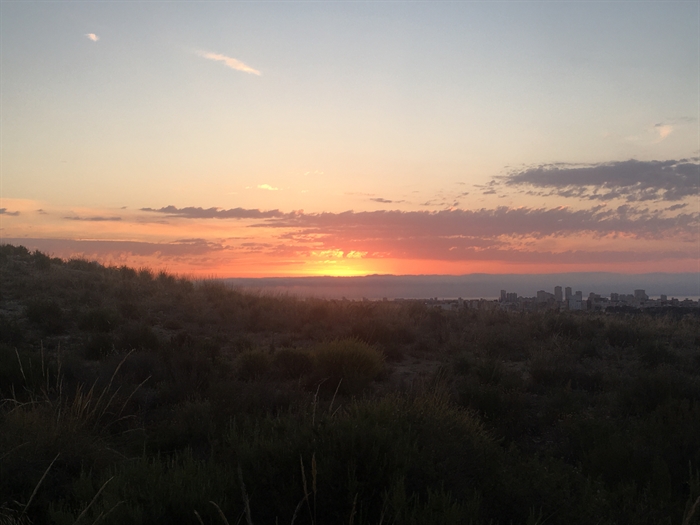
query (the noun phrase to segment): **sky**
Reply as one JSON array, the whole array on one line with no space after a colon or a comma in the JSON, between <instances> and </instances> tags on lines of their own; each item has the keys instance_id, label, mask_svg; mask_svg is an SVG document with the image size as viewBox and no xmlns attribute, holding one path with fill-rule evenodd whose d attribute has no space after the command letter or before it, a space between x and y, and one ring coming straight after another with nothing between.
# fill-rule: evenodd
<instances>
[{"instance_id":1,"label":"sky","mask_svg":"<svg viewBox=\"0 0 700 525\"><path fill-rule=\"evenodd\" d=\"M144 266L200 277L251 277L390 274L426 274L612 272L635 274L655 272L700 273L700 4L694 1L464 1L239 1L1 1L0 6L0 242L24 245L62 258L83 257L114 265Z\"/></svg>"}]
</instances>

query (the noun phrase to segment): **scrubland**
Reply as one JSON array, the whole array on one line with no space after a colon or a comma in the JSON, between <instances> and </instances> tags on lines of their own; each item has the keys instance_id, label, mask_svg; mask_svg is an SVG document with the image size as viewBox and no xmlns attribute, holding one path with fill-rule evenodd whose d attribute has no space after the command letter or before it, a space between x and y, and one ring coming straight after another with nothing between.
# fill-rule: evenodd
<instances>
[{"instance_id":1,"label":"scrubland","mask_svg":"<svg viewBox=\"0 0 700 525\"><path fill-rule=\"evenodd\" d=\"M215 281L193 281L144 269L104 266L83 260L64 261L4 244L0 254L0 524L34 523L389 524L700 524L700 319L698 312L678 310L663 316L644 314L509 313L500 311L440 311L416 302L356 302L258 295L231 289Z\"/></svg>"}]
</instances>

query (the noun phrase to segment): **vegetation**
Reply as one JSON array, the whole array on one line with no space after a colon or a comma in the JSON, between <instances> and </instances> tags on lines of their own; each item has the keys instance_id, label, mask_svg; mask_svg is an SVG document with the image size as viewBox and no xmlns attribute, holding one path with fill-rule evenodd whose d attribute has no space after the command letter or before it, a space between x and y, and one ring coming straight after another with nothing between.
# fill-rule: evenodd
<instances>
[{"instance_id":1,"label":"vegetation","mask_svg":"<svg viewBox=\"0 0 700 525\"><path fill-rule=\"evenodd\" d=\"M521 313L465 310L444 313L417 302L354 302L249 294L214 281L194 281L144 269L108 267L83 260L64 261L5 244L0 255L0 523L381 524L700 524L700 325L697 312L671 318L639 314Z\"/></svg>"}]
</instances>

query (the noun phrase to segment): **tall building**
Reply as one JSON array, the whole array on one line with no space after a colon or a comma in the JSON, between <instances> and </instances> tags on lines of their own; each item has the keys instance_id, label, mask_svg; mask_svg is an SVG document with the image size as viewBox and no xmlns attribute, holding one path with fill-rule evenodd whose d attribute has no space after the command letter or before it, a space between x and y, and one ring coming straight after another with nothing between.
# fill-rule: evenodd
<instances>
[{"instance_id":1,"label":"tall building","mask_svg":"<svg viewBox=\"0 0 700 525\"><path fill-rule=\"evenodd\" d=\"M570 287L566 287L565 290L565 298L567 302L571 299L572 295L572 288Z\"/></svg>"},{"instance_id":2,"label":"tall building","mask_svg":"<svg viewBox=\"0 0 700 525\"><path fill-rule=\"evenodd\" d=\"M576 291L576 293L570 297L568 304L570 310L583 310L583 296L581 291Z\"/></svg>"},{"instance_id":3,"label":"tall building","mask_svg":"<svg viewBox=\"0 0 700 525\"><path fill-rule=\"evenodd\" d=\"M562 287L560 286L555 286L554 291L554 296L556 301L558 302L562 302L563 298L562 291Z\"/></svg>"},{"instance_id":4,"label":"tall building","mask_svg":"<svg viewBox=\"0 0 700 525\"><path fill-rule=\"evenodd\" d=\"M506 300L506 290L501 290L500 293L500 300L501 302L505 302Z\"/></svg>"}]
</instances>

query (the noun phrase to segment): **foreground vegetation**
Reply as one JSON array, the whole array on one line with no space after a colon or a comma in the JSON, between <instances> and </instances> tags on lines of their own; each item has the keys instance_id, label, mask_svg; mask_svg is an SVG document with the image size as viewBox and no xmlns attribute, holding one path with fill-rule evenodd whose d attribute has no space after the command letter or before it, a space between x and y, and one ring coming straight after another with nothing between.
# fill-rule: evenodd
<instances>
[{"instance_id":1,"label":"foreground vegetation","mask_svg":"<svg viewBox=\"0 0 700 525\"><path fill-rule=\"evenodd\" d=\"M415 302L354 302L257 295L234 290L214 281L195 282L143 269L107 267L82 260L63 261L4 244L0 254L0 523L425 524L688 524L700 522L700 328L698 312L669 316L473 311L442 312Z\"/></svg>"}]
</instances>

